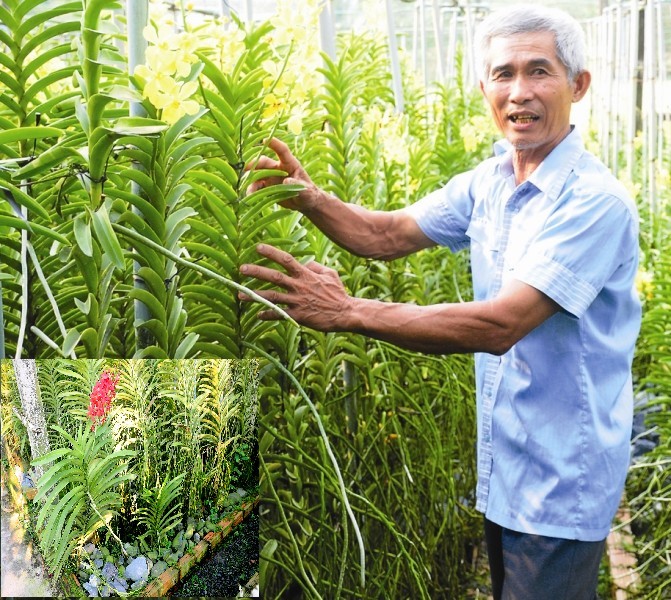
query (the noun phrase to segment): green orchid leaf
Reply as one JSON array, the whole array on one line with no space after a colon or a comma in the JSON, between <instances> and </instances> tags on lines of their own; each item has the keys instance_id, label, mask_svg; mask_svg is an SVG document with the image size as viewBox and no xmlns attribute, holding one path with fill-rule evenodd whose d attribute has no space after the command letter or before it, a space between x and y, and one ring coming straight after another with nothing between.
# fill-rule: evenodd
<instances>
[{"instance_id":1,"label":"green orchid leaf","mask_svg":"<svg viewBox=\"0 0 671 600\"><path fill-rule=\"evenodd\" d=\"M144 117L124 117L117 120L112 130L117 136L136 135L156 135L168 129L168 125L161 121Z\"/></svg>"},{"instance_id":2,"label":"green orchid leaf","mask_svg":"<svg viewBox=\"0 0 671 600\"><path fill-rule=\"evenodd\" d=\"M22 141L37 140L47 138L56 138L62 136L64 132L62 130L52 127L22 127L13 129L0 131L0 144L7 144Z\"/></svg>"},{"instance_id":3,"label":"green orchid leaf","mask_svg":"<svg viewBox=\"0 0 671 600\"><path fill-rule=\"evenodd\" d=\"M67 334L63 342L62 351L63 356L70 356L79 342L81 335L79 331L75 329L71 329Z\"/></svg>"},{"instance_id":4,"label":"green orchid leaf","mask_svg":"<svg viewBox=\"0 0 671 600\"><path fill-rule=\"evenodd\" d=\"M73 222L73 227L75 239L84 256L93 257L93 251L91 227L89 222L84 215L78 215Z\"/></svg>"},{"instance_id":5,"label":"green orchid leaf","mask_svg":"<svg viewBox=\"0 0 671 600\"><path fill-rule=\"evenodd\" d=\"M73 148L65 146L57 145L48 149L39 155L33 160L13 173L13 179L20 180L33 179L57 167L61 167L71 163L85 163L85 159L80 152Z\"/></svg>"},{"instance_id":6,"label":"green orchid leaf","mask_svg":"<svg viewBox=\"0 0 671 600\"><path fill-rule=\"evenodd\" d=\"M123 255L123 251L116 235L112 228L108 213L105 205L101 205L99 209L95 212L91 213L93 228L97 238L103 250L108 256L114 265L121 270L125 269L125 264Z\"/></svg>"}]
</instances>

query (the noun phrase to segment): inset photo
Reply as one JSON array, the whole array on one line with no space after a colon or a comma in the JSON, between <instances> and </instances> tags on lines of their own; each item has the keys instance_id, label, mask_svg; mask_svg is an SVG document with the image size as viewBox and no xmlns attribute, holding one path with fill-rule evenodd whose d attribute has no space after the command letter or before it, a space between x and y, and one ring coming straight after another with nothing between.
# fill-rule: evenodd
<instances>
[{"instance_id":1,"label":"inset photo","mask_svg":"<svg viewBox=\"0 0 671 600\"><path fill-rule=\"evenodd\" d=\"M2 596L61 596L220 597L258 595L259 539L258 506L259 500L257 412L258 400L258 360L77 360L55 359L51 360L5 360L1 361L2 469Z\"/></svg>"}]
</instances>

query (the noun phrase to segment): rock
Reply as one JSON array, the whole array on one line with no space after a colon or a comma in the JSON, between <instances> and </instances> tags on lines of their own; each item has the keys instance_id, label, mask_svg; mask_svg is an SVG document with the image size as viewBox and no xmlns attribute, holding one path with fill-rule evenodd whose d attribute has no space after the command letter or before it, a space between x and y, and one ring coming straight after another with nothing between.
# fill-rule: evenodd
<instances>
[{"instance_id":1,"label":"rock","mask_svg":"<svg viewBox=\"0 0 671 600\"><path fill-rule=\"evenodd\" d=\"M110 597L111 595L112 589L107 585L106 585L101 588L100 592L100 596L103 597Z\"/></svg>"},{"instance_id":2,"label":"rock","mask_svg":"<svg viewBox=\"0 0 671 600\"><path fill-rule=\"evenodd\" d=\"M244 489L240 488L238 488L237 490L237 494L241 497L239 498L244 498L247 494L247 493Z\"/></svg>"},{"instance_id":3,"label":"rock","mask_svg":"<svg viewBox=\"0 0 671 600\"><path fill-rule=\"evenodd\" d=\"M141 588L147 583L147 579L143 578L134 582L131 586L131 590L136 590Z\"/></svg>"},{"instance_id":4,"label":"rock","mask_svg":"<svg viewBox=\"0 0 671 600\"><path fill-rule=\"evenodd\" d=\"M115 578L111 583L112 588L118 592L120 592L124 593L128 591L128 585L125 580L121 579Z\"/></svg>"},{"instance_id":5,"label":"rock","mask_svg":"<svg viewBox=\"0 0 671 600\"><path fill-rule=\"evenodd\" d=\"M233 505L236 504L242 500L242 496L240 496L237 492L233 492L228 495L228 496L224 503L225 506L228 507Z\"/></svg>"},{"instance_id":6,"label":"rock","mask_svg":"<svg viewBox=\"0 0 671 600\"><path fill-rule=\"evenodd\" d=\"M100 584L101 582L99 577L95 574L91 574L88 583L93 586L97 588Z\"/></svg>"},{"instance_id":7,"label":"rock","mask_svg":"<svg viewBox=\"0 0 671 600\"><path fill-rule=\"evenodd\" d=\"M84 570L79 570L81 571L78 571L77 575L80 581L87 581L89 577L89 573L88 572Z\"/></svg>"},{"instance_id":8,"label":"rock","mask_svg":"<svg viewBox=\"0 0 671 600\"><path fill-rule=\"evenodd\" d=\"M146 579L148 574L147 562L145 556L138 556L127 566L125 570L125 574L126 578L129 578L136 582L142 579Z\"/></svg>"},{"instance_id":9,"label":"rock","mask_svg":"<svg viewBox=\"0 0 671 600\"><path fill-rule=\"evenodd\" d=\"M158 559L158 552L154 551L151 551L147 552L147 557L152 560L154 561Z\"/></svg>"},{"instance_id":10,"label":"rock","mask_svg":"<svg viewBox=\"0 0 671 600\"><path fill-rule=\"evenodd\" d=\"M106 562L102 568L102 575L107 579L112 579L118 575L118 569L114 564L110 562Z\"/></svg>"},{"instance_id":11,"label":"rock","mask_svg":"<svg viewBox=\"0 0 671 600\"><path fill-rule=\"evenodd\" d=\"M195 543L199 543L201 539L201 535L197 532L193 534L193 540Z\"/></svg>"},{"instance_id":12,"label":"rock","mask_svg":"<svg viewBox=\"0 0 671 600\"><path fill-rule=\"evenodd\" d=\"M184 540L184 532L180 531L175 537L173 540L172 545L173 550L177 550L183 542Z\"/></svg>"},{"instance_id":13,"label":"rock","mask_svg":"<svg viewBox=\"0 0 671 600\"><path fill-rule=\"evenodd\" d=\"M102 558L98 558L94 560L94 565L99 569L101 569L103 566L104 562Z\"/></svg>"},{"instance_id":14,"label":"rock","mask_svg":"<svg viewBox=\"0 0 671 600\"><path fill-rule=\"evenodd\" d=\"M96 548L94 544L93 543L89 543L85 545L84 545L83 549L88 555L92 555L95 552Z\"/></svg>"},{"instance_id":15,"label":"rock","mask_svg":"<svg viewBox=\"0 0 671 600\"><path fill-rule=\"evenodd\" d=\"M88 583L84 583L82 587L88 592L90 598L91 597L99 597L98 591L97 587L93 586L92 585Z\"/></svg>"},{"instance_id":16,"label":"rock","mask_svg":"<svg viewBox=\"0 0 671 600\"><path fill-rule=\"evenodd\" d=\"M151 576L153 577L157 577L161 575L168 567L167 563L161 560L156 563L151 570Z\"/></svg>"},{"instance_id":17,"label":"rock","mask_svg":"<svg viewBox=\"0 0 671 600\"><path fill-rule=\"evenodd\" d=\"M138 553L138 547L129 543L124 544L124 548L127 554L131 557L136 557Z\"/></svg>"}]
</instances>

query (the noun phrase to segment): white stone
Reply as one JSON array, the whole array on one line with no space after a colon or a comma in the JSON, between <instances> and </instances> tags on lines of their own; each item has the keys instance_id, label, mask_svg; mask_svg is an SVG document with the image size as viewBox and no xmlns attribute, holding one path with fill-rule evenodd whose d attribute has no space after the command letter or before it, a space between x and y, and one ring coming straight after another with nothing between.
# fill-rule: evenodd
<instances>
[{"instance_id":1,"label":"white stone","mask_svg":"<svg viewBox=\"0 0 671 600\"><path fill-rule=\"evenodd\" d=\"M148 574L148 567L146 559L144 556L138 556L127 566L125 570L125 574L126 578L129 578L136 582L144 578L146 579Z\"/></svg>"}]
</instances>

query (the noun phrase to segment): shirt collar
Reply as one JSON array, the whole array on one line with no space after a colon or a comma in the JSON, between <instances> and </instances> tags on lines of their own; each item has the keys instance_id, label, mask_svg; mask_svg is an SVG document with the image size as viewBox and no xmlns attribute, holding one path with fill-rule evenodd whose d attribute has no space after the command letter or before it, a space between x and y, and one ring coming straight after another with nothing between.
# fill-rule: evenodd
<instances>
[{"instance_id":1,"label":"shirt collar","mask_svg":"<svg viewBox=\"0 0 671 600\"><path fill-rule=\"evenodd\" d=\"M553 201L558 197L570 173L585 150L582 138L577 130L572 124L570 133L558 144L529 177L527 181L535 186ZM497 160L496 170L504 177L512 176L512 158L513 146L504 138L494 143L494 153Z\"/></svg>"}]
</instances>

